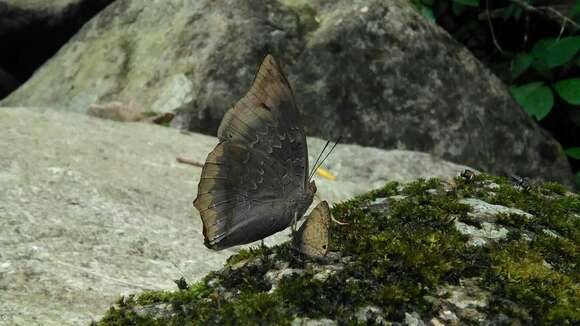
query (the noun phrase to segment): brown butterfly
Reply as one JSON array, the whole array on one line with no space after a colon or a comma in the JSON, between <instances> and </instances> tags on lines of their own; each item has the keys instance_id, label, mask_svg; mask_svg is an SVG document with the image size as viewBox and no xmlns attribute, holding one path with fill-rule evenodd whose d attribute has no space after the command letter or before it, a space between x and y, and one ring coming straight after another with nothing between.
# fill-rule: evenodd
<instances>
[{"instance_id":1,"label":"brown butterfly","mask_svg":"<svg viewBox=\"0 0 580 326\"><path fill-rule=\"evenodd\" d=\"M329 231L331 220L331 215L328 203L326 201L322 201L314 208L300 228L293 236L293 243L295 248L301 253L311 257L325 257L328 251L329 237Z\"/></svg>"},{"instance_id":2,"label":"brown butterfly","mask_svg":"<svg viewBox=\"0 0 580 326\"><path fill-rule=\"evenodd\" d=\"M301 218L312 202L316 189L315 181L309 182L307 145L304 132L291 88L279 65L271 55L267 55L260 66L250 90L225 114L218 131L219 143L208 156L203 167L194 206L199 210L203 224L204 243L208 248L218 250L259 240L285 229L294 221Z\"/></svg>"}]
</instances>

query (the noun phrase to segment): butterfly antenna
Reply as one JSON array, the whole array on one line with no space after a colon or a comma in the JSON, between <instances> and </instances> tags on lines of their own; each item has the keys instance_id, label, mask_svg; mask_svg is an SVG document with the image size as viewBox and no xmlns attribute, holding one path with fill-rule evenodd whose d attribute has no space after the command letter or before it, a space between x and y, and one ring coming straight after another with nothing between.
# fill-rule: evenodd
<instances>
[{"instance_id":1,"label":"butterfly antenna","mask_svg":"<svg viewBox=\"0 0 580 326\"><path fill-rule=\"evenodd\" d=\"M324 152L328 146L330 142L331 141L327 141L321 152L319 154L313 166L314 168L317 165ZM310 172L308 179L309 180L311 179L314 174L314 173L316 170L317 169L312 169Z\"/></svg>"},{"instance_id":2,"label":"butterfly antenna","mask_svg":"<svg viewBox=\"0 0 580 326\"><path fill-rule=\"evenodd\" d=\"M176 269L180 272L181 276L191 284L193 283L190 279L186 277L184 272L179 268L175 262L171 261L171 262Z\"/></svg>"},{"instance_id":3,"label":"butterfly antenna","mask_svg":"<svg viewBox=\"0 0 580 326\"><path fill-rule=\"evenodd\" d=\"M309 179L312 178L312 177L318 168L321 167L324 162L330 155L338 144L342 139L342 134L335 142L335 143L324 158L325 159L322 159L318 165L317 167L315 163L315 165L313 171L310 176ZM328 142L327 143L328 145ZM325 147L326 149L326 146ZM322 156L322 153L321 154ZM318 160L317 161L318 163Z\"/></svg>"}]
</instances>

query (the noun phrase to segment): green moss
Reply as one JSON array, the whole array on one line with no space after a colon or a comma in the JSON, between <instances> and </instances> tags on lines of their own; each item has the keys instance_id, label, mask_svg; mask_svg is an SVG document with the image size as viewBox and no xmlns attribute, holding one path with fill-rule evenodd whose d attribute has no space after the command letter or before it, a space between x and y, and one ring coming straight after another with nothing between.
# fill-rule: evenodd
<instances>
[{"instance_id":1,"label":"green moss","mask_svg":"<svg viewBox=\"0 0 580 326\"><path fill-rule=\"evenodd\" d=\"M535 237L531 244L532 249L542 256L555 270L570 276L576 282L580 282L580 255L578 243L575 243L571 240L542 233Z\"/></svg>"},{"instance_id":2,"label":"green moss","mask_svg":"<svg viewBox=\"0 0 580 326\"><path fill-rule=\"evenodd\" d=\"M499 245L493 249L490 255L492 267L485 275L485 283L494 293L496 298L506 298L526 308L529 312L531 319L525 322L529 323L546 324L556 322L560 323L580 320L580 285L567 275L551 269L544 262L543 255L532 248L524 241L518 241ZM491 306L502 312L502 304L496 300L497 306Z\"/></svg>"},{"instance_id":3,"label":"green moss","mask_svg":"<svg viewBox=\"0 0 580 326\"><path fill-rule=\"evenodd\" d=\"M356 197L348 202L352 205L360 204L363 202L370 202L378 198L384 198L396 195L398 194L397 188L401 185L397 182L389 182L383 187L366 193Z\"/></svg>"},{"instance_id":4,"label":"green moss","mask_svg":"<svg viewBox=\"0 0 580 326\"><path fill-rule=\"evenodd\" d=\"M188 289L173 292L165 291L148 291L141 294L139 296L136 300L136 302L142 305L147 305L157 303L170 303L177 306L191 302L207 296L211 293L211 289L203 282L197 282L189 287Z\"/></svg>"},{"instance_id":5,"label":"green moss","mask_svg":"<svg viewBox=\"0 0 580 326\"><path fill-rule=\"evenodd\" d=\"M474 279L478 287L491 293L491 301L485 312L492 314L502 314L529 324L565 324L580 319L578 238L580 202L576 196L563 196L555 185L539 186L527 192L516 189L504 178L477 175L473 180L455 179L451 187L438 179L418 180L403 187L396 182L332 207L333 216L349 225L331 225L330 247L349 261L323 281L314 277L318 271L313 266L321 263L296 254L289 243L270 248L261 247L244 250L230 258L225 268L206 277L186 290L171 292L145 292L136 299L130 297L110 311L100 323L107 325L130 323L156 324L162 321L167 324L188 323L208 325L259 324L267 321L273 324L288 325L296 316L314 318L331 318L345 324L357 324L352 314L361 307L372 305L381 308L387 320L402 321L406 312L416 311L425 316L435 312L441 297L437 289L450 285L459 286L462 279ZM516 214L500 214L496 216L498 222L510 228L509 238L483 248L468 245L468 238L457 231L454 221L476 220L469 215L470 206L458 202L463 197L480 198L489 202L518 208L533 214L533 219ZM131 307L169 303L175 313L168 319L147 320L135 315ZM291 268L299 268L303 272L283 278L273 291L266 275L281 261ZM378 198L387 198L388 210L369 209L369 204ZM554 230L559 236L544 233L544 229Z\"/></svg>"},{"instance_id":6,"label":"green moss","mask_svg":"<svg viewBox=\"0 0 580 326\"><path fill-rule=\"evenodd\" d=\"M230 256L227 260L227 265L234 265L237 263L261 256L265 256L271 253L271 249L267 247L263 246L256 247L251 247L247 249L241 249L237 254Z\"/></svg>"},{"instance_id":7,"label":"green moss","mask_svg":"<svg viewBox=\"0 0 580 326\"><path fill-rule=\"evenodd\" d=\"M523 190L513 186L505 177L495 177L479 174L474 182L469 183L456 178L458 192L460 197L472 197L479 198L489 203L517 208L534 215L534 221L525 221L522 217L514 216L498 216L502 223L509 226L518 227L524 227L522 229L536 232L544 228L551 229L576 242L580 241L580 219L576 216L580 215L580 197L576 195L566 196L566 192L564 187L556 183L536 184L528 191ZM499 187L491 191L487 191L479 185L494 182Z\"/></svg>"},{"instance_id":8,"label":"green moss","mask_svg":"<svg viewBox=\"0 0 580 326\"><path fill-rule=\"evenodd\" d=\"M255 324L257 318L267 323L278 325L291 324L292 316L288 310L282 308L282 302L278 297L270 295L266 293L253 293L255 294L244 295L240 298L239 303L234 306L235 323L241 325L250 325Z\"/></svg>"},{"instance_id":9,"label":"green moss","mask_svg":"<svg viewBox=\"0 0 580 326\"><path fill-rule=\"evenodd\" d=\"M131 325L160 325L159 321L152 320L149 318L140 317L137 313L130 309L127 309L135 306L134 296L130 295L131 296L120 298L117 302L116 307L111 307L107 312L103 318L96 325L108 325L112 326Z\"/></svg>"},{"instance_id":10,"label":"green moss","mask_svg":"<svg viewBox=\"0 0 580 326\"><path fill-rule=\"evenodd\" d=\"M440 179L434 178L427 180L420 178L414 182L408 183L404 188L402 192L405 195L411 195L416 196L425 195L425 192L430 189L442 189L442 183Z\"/></svg>"},{"instance_id":11,"label":"green moss","mask_svg":"<svg viewBox=\"0 0 580 326\"><path fill-rule=\"evenodd\" d=\"M320 26L318 14L315 8L311 6L308 2L298 1L286 0L282 2L284 2L291 11L295 13L299 23L298 29L298 33L303 36L317 29Z\"/></svg>"},{"instance_id":12,"label":"green moss","mask_svg":"<svg viewBox=\"0 0 580 326\"><path fill-rule=\"evenodd\" d=\"M431 180L419 180L406 186L402 192L409 197L391 203L391 210L388 218L380 214L371 214L351 203L346 203L335 208L334 212L342 218L351 221L355 228L343 228L341 232L333 232L333 246L340 248L340 251L355 255L359 259L349 268L352 274L359 275L375 284L380 285L375 289L367 289L363 292L365 296L370 296L378 302L392 302L395 306L409 304L417 305L416 309L426 310L430 304L410 298L420 298L434 288L439 282L452 280L466 269L467 239L456 231L453 225L453 220L457 215L462 216L467 214L469 207L443 194L433 195L425 192L430 189L441 189L441 182L435 178ZM392 311L401 311L396 306Z\"/></svg>"},{"instance_id":13,"label":"green moss","mask_svg":"<svg viewBox=\"0 0 580 326\"><path fill-rule=\"evenodd\" d=\"M560 195L564 195L567 193L567 189L562 185L558 183L554 182L548 182L543 184L543 188L550 191L554 192L556 194Z\"/></svg>"},{"instance_id":14,"label":"green moss","mask_svg":"<svg viewBox=\"0 0 580 326\"><path fill-rule=\"evenodd\" d=\"M503 225L509 226L517 228L525 227L533 223L532 222L532 221L524 215L512 213L508 214L502 213L500 213L496 215L497 222Z\"/></svg>"}]
</instances>

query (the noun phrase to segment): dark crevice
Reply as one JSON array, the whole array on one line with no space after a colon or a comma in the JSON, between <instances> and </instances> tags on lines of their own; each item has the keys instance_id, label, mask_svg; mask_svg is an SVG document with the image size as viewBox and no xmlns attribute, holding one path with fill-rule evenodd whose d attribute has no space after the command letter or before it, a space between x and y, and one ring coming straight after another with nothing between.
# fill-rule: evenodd
<instances>
[{"instance_id":1,"label":"dark crevice","mask_svg":"<svg viewBox=\"0 0 580 326\"><path fill-rule=\"evenodd\" d=\"M11 92L30 78L36 69L49 59L89 20L114 0L91 0L82 1L77 5L71 6L62 13L58 14L51 14L46 12L20 9L11 7L0 2L0 100L8 96Z\"/></svg>"}]
</instances>

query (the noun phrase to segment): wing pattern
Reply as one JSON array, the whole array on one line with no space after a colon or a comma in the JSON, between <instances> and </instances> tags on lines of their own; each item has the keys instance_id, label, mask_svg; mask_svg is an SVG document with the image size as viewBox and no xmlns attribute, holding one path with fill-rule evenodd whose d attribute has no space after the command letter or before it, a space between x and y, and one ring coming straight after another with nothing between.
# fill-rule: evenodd
<instances>
[{"instance_id":1,"label":"wing pattern","mask_svg":"<svg viewBox=\"0 0 580 326\"><path fill-rule=\"evenodd\" d=\"M330 220L331 222L330 211L327 201L322 201L314 208L300 228L294 236L294 245L298 250L300 252L310 257L322 257L326 255L328 251Z\"/></svg>"},{"instance_id":2,"label":"wing pattern","mask_svg":"<svg viewBox=\"0 0 580 326\"><path fill-rule=\"evenodd\" d=\"M231 109L225 114L218 131L219 143L209 155L203 168L194 205L200 212L204 226L205 245L212 249L221 249L262 239L287 227L296 214L299 219L311 203L313 194L309 192L306 183L308 168L306 138L300 122L299 116L289 84L272 56L266 56L248 93Z\"/></svg>"}]
</instances>

